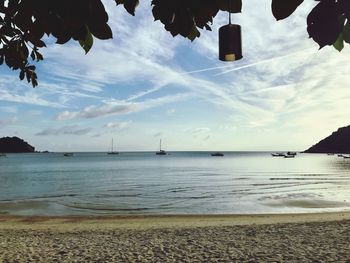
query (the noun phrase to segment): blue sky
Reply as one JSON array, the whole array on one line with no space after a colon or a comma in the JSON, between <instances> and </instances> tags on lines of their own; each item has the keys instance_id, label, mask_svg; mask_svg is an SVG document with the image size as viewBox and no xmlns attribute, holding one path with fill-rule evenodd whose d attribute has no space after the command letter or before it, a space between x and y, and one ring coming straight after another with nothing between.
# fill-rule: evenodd
<instances>
[{"instance_id":1,"label":"blue sky","mask_svg":"<svg viewBox=\"0 0 350 263\"><path fill-rule=\"evenodd\" d=\"M108 151L111 139L115 139L119 151L156 150L161 137L166 150L304 150L339 127L350 125L349 114L350 90L347 85L350 71L350 52L347 46L341 54L330 46L318 51L318 45L308 38L306 27L306 17L315 3L308 0L291 18L276 22L270 10L270 1L252 0L244 1L243 13L234 15L233 21L242 25L244 59L234 63L220 62L217 58L217 28L227 23L227 14L221 13L215 18L212 31L202 31L202 36L193 43L180 37L173 38L159 22L152 21L150 1L141 1L135 17L129 16L121 6L116 7L113 1L104 0L110 19L109 23L113 31L114 39L106 41L97 40L87 56L77 43L71 42L64 46L51 44L42 51L46 59L38 65L39 87L32 89L27 83L19 81L17 72L10 71L2 66L0 70L0 136L17 136L22 137L40 150L61 151Z\"/></svg>"}]
</instances>

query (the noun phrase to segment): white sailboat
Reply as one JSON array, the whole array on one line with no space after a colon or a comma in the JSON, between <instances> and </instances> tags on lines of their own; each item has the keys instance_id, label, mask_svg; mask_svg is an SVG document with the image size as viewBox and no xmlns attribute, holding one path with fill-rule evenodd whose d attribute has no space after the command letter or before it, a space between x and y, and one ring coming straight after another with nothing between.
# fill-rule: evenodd
<instances>
[{"instance_id":1,"label":"white sailboat","mask_svg":"<svg viewBox=\"0 0 350 263\"><path fill-rule=\"evenodd\" d=\"M107 153L110 155L116 155L120 153L115 151L114 150L114 142L112 138L111 149L111 151Z\"/></svg>"},{"instance_id":2,"label":"white sailboat","mask_svg":"<svg viewBox=\"0 0 350 263\"><path fill-rule=\"evenodd\" d=\"M162 150L162 141L160 138L160 144L159 151L156 152L156 155L167 155L166 151L164 150Z\"/></svg>"}]
</instances>

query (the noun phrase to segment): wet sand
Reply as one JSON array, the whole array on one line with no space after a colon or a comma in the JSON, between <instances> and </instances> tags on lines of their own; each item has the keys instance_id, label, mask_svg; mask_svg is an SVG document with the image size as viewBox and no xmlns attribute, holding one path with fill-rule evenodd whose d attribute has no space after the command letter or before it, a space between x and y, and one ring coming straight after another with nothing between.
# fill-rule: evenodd
<instances>
[{"instance_id":1,"label":"wet sand","mask_svg":"<svg viewBox=\"0 0 350 263\"><path fill-rule=\"evenodd\" d=\"M30 217L0 216L0 262L350 262L350 212L338 213L257 215L229 215L155 216L82 217Z\"/></svg>"}]
</instances>

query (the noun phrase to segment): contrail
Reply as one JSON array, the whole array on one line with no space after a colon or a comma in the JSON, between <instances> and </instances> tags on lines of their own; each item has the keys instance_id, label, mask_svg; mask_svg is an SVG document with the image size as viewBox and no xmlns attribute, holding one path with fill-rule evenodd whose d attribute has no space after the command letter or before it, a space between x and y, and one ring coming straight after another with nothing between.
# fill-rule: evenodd
<instances>
[{"instance_id":1,"label":"contrail","mask_svg":"<svg viewBox=\"0 0 350 263\"><path fill-rule=\"evenodd\" d=\"M285 55L271 58L257 62L249 64L234 68L231 68L234 66L230 65L214 67L207 68L190 71L176 74L178 76L190 75L192 74L211 71L228 68L230 68L229 70L222 72L219 73L213 76L218 76L226 74L230 72L236 71L247 68L262 64L281 59L292 56L295 56L309 50L314 50L314 48L308 48L310 49L305 49L300 51ZM153 93L163 88L163 86L161 85L142 92L141 92L130 97L126 99L127 102L135 100L145 96L146 95Z\"/></svg>"},{"instance_id":2,"label":"contrail","mask_svg":"<svg viewBox=\"0 0 350 263\"><path fill-rule=\"evenodd\" d=\"M244 65L240 67L232 68L232 65L223 66L206 68L202 69L201 69L185 72L178 75L189 75L191 74L204 72L216 70L220 69L231 68L228 70L217 74L214 76L217 76L229 73L230 72L240 70L246 68L252 67L258 65L288 57L297 55L306 51L310 50L314 50L314 48L308 48L310 49L306 49L293 53L277 57L275 57L261 61L253 63L246 65Z\"/></svg>"},{"instance_id":3,"label":"contrail","mask_svg":"<svg viewBox=\"0 0 350 263\"><path fill-rule=\"evenodd\" d=\"M232 68L232 65L228 65L226 66L214 67L202 69L191 71L186 72L179 74L182 75L187 75L191 74L204 72L209 71L220 69L228 68Z\"/></svg>"},{"instance_id":4,"label":"contrail","mask_svg":"<svg viewBox=\"0 0 350 263\"><path fill-rule=\"evenodd\" d=\"M312 48L308 48L310 49L305 49L300 51L285 55L277 57L275 57L257 62L246 65L239 67L234 68L217 74L214 76L218 76L223 75L228 73L246 68L252 67L258 65L270 62L288 57L295 56L305 52L305 51L312 50L314 49Z\"/></svg>"}]
</instances>

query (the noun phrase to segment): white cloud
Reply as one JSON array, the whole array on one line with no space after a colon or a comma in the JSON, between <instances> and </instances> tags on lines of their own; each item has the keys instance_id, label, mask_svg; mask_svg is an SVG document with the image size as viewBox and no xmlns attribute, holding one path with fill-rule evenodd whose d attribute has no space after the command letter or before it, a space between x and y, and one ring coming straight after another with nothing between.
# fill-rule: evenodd
<instances>
[{"instance_id":1,"label":"white cloud","mask_svg":"<svg viewBox=\"0 0 350 263\"><path fill-rule=\"evenodd\" d=\"M169 115L173 115L176 111L176 109L170 109L168 110L167 111L168 116Z\"/></svg>"},{"instance_id":2,"label":"white cloud","mask_svg":"<svg viewBox=\"0 0 350 263\"><path fill-rule=\"evenodd\" d=\"M0 109L1 112L12 113L17 113L17 109L18 111L17 107L13 106L1 106Z\"/></svg>"},{"instance_id":3,"label":"white cloud","mask_svg":"<svg viewBox=\"0 0 350 263\"><path fill-rule=\"evenodd\" d=\"M21 94L14 91L7 90L6 88L0 87L0 101L4 101L13 102L21 104L28 104L32 105L49 107L56 108L61 108L65 106L62 104L42 98L39 94L34 94L36 93L32 91L28 91ZM21 88L27 89L27 87L23 87Z\"/></svg>"},{"instance_id":4,"label":"white cloud","mask_svg":"<svg viewBox=\"0 0 350 263\"><path fill-rule=\"evenodd\" d=\"M71 135L75 135L79 136L88 134L92 129L90 128L82 128L79 126L75 125L73 126L66 126L59 128L48 128L36 134L36 136L54 136Z\"/></svg>"},{"instance_id":5,"label":"white cloud","mask_svg":"<svg viewBox=\"0 0 350 263\"><path fill-rule=\"evenodd\" d=\"M105 102L102 106L89 106L80 111L73 112L65 111L57 115L56 119L61 121L75 119L91 119L101 117L120 115L123 115L138 112L168 104L187 99L189 94L178 94L173 96L166 96L141 102L131 102L110 100Z\"/></svg>"},{"instance_id":6,"label":"white cloud","mask_svg":"<svg viewBox=\"0 0 350 263\"><path fill-rule=\"evenodd\" d=\"M116 105L108 104L99 107L95 106L90 106L85 108L81 111L74 112L66 111L63 112L57 115L57 120L64 121L62 120L81 119L90 119L107 116L117 115L121 115L130 113L135 112L141 109L138 104L120 105Z\"/></svg>"},{"instance_id":7,"label":"white cloud","mask_svg":"<svg viewBox=\"0 0 350 263\"><path fill-rule=\"evenodd\" d=\"M210 139L212 137L209 135L207 136L202 140L206 141Z\"/></svg>"},{"instance_id":8,"label":"white cloud","mask_svg":"<svg viewBox=\"0 0 350 263\"><path fill-rule=\"evenodd\" d=\"M210 128L204 127L200 128L195 128L190 130L190 133L195 134L206 132L210 132Z\"/></svg>"},{"instance_id":9,"label":"white cloud","mask_svg":"<svg viewBox=\"0 0 350 263\"><path fill-rule=\"evenodd\" d=\"M104 127L110 129L122 130L125 129L130 126L130 122L110 122L106 124L105 123Z\"/></svg>"},{"instance_id":10,"label":"white cloud","mask_svg":"<svg viewBox=\"0 0 350 263\"><path fill-rule=\"evenodd\" d=\"M3 127L13 125L17 123L18 119L15 117L11 118L3 119L0 119L0 127Z\"/></svg>"},{"instance_id":11,"label":"white cloud","mask_svg":"<svg viewBox=\"0 0 350 263\"><path fill-rule=\"evenodd\" d=\"M164 134L162 132L158 132L153 135L155 137L160 137Z\"/></svg>"}]
</instances>

